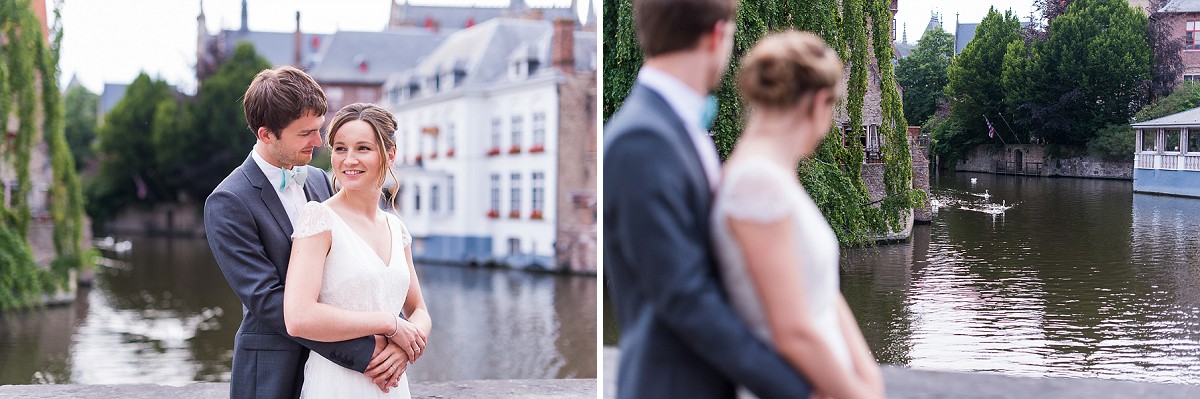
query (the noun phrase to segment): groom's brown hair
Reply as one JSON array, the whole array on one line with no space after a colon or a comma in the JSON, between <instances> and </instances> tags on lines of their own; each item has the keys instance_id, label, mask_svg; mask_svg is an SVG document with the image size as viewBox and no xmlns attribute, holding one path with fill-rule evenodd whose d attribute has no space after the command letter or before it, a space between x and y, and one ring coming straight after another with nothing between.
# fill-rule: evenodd
<instances>
[{"instance_id":1,"label":"groom's brown hair","mask_svg":"<svg viewBox=\"0 0 1200 399\"><path fill-rule=\"evenodd\" d=\"M729 21L735 17L738 6L738 0L634 0L634 22L639 44L645 57L650 57L694 47L703 34L712 30L717 21Z\"/></svg>"},{"instance_id":2,"label":"groom's brown hair","mask_svg":"<svg viewBox=\"0 0 1200 399\"><path fill-rule=\"evenodd\" d=\"M293 66L282 66L277 68L263 70L256 75L243 96L243 109L248 126L256 137L259 127L265 127L279 138L283 129L296 120L305 115L325 115L327 111L326 97L319 85L311 76Z\"/></svg>"}]
</instances>

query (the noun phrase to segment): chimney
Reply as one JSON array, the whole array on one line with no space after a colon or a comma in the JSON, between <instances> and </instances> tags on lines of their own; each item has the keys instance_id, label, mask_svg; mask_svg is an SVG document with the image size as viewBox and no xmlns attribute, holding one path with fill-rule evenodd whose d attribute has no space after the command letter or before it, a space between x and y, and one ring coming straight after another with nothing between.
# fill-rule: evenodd
<instances>
[{"instance_id":1,"label":"chimney","mask_svg":"<svg viewBox=\"0 0 1200 399\"><path fill-rule=\"evenodd\" d=\"M551 62L553 66L558 68L566 74L573 75L575 71L574 42L574 37L575 21L567 18L560 18L553 21L553 34L551 48Z\"/></svg>"},{"instance_id":2,"label":"chimney","mask_svg":"<svg viewBox=\"0 0 1200 399\"><path fill-rule=\"evenodd\" d=\"M302 36L300 24L300 11L296 11L296 28L294 34L294 50L293 65L297 68L303 69L302 63Z\"/></svg>"}]
</instances>

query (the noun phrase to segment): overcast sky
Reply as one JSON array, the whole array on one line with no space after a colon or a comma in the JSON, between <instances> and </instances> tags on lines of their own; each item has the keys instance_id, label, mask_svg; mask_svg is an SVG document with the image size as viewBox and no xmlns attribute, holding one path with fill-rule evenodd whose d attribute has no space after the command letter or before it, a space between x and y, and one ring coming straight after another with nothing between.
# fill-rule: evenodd
<instances>
[{"instance_id":1,"label":"overcast sky","mask_svg":"<svg viewBox=\"0 0 1200 399\"><path fill-rule=\"evenodd\" d=\"M100 93L105 83L130 83L141 70L177 86L183 91L193 93L195 88L194 70L200 0L65 0L62 5L62 13L64 34L60 64L63 86L75 75L91 92ZM259 31L293 32L295 28L295 11L301 11L301 28L306 33L331 33L338 30L359 31L381 31L386 25L392 0L248 0L248 28ZM209 32L240 27L241 0L204 0L203 5ZM451 5L505 7L509 0L409 0L414 5ZM525 0L532 7L569 6L572 0ZM52 9L55 0L48 0L47 7ZM53 10L47 14L53 19Z\"/></svg>"},{"instance_id":2,"label":"overcast sky","mask_svg":"<svg viewBox=\"0 0 1200 399\"><path fill-rule=\"evenodd\" d=\"M908 43L915 44L930 21L930 17L932 12L941 13L943 20L943 28L954 35L956 12L959 23L979 23L988 12L989 7L994 7L1002 13L1011 8L1021 21L1028 21L1032 8L1033 0L1013 0L981 1L977 0L961 1L931 0L898 0L897 27L897 40L901 40L903 29L907 28Z\"/></svg>"},{"instance_id":3,"label":"overcast sky","mask_svg":"<svg viewBox=\"0 0 1200 399\"><path fill-rule=\"evenodd\" d=\"M90 90L99 93L105 82L130 83L141 70L161 78L189 93L195 89L194 70L197 24L196 19L200 6L200 0L65 0L63 7L64 34L61 64L63 85L75 76ZM294 31L294 14L298 10L302 13L301 22L303 32L331 33L337 30L380 31L386 24L392 0L248 0L249 28L253 30L287 32ZM1002 11L1010 8L1023 20L1028 20L1034 0L960 1L930 0L898 0L897 37L902 38L901 30L907 29L909 42L915 44L928 23L932 11L943 15L945 29L953 34L956 15L960 22L979 22L992 4ZM208 31L239 27L241 0L204 0ZM409 0L413 4L430 4L504 7L509 0ZM525 0L529 5L537 7L570 5L571 0ZM599 0L593 5L599 13Z\"/></svg>"}]
</instances>

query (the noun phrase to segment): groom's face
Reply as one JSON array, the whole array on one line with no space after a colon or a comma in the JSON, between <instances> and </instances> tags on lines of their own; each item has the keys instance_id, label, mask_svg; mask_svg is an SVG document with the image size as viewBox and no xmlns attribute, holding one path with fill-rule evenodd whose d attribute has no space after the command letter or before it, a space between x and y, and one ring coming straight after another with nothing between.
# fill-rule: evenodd
<instances>
[{"instance_id":1,"label":"groom's face","mask_svg":"<svg viewBox=\"0 0 1200 399\"><path fill-rule=\"evenodd\" d=\"M325 120L324 116L306 112L298 119L291 123L281 131L277 139L273 134L269 134L269 139L264 141L275 160L281 167L288 168L300 165L307 165L312 159L314 148L323 144L320 130Z\"/></svg>"}]
</instances>

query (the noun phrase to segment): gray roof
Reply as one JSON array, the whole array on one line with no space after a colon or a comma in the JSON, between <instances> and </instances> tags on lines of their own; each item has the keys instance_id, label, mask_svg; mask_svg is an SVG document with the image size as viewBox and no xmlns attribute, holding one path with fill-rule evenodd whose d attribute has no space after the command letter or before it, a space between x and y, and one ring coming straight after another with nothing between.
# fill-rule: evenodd
<instances>
[{"instance_id":1,"label":"gray roof","mask_svg":"<svg viewBox=\"0 0 1200 399\"><path fill-rule=\"evenodd\" d=\"M319 82L359 83L382 84L390 76L396 73L416 66L421 57L433 51L447 37L442 34L433 33L423 29L410 28L383 32L360 32L340 31L332 34L323 47L314 67L309 71L310 75ZM364 61L367 67L365 72L359 67Z\"/></svg>"},{"instance_id":2,"label":"gray roof","mask_svg":"<svg viewBox=\"0 0 1200 399\"><path fill-rule=\"evenodd\" d=\"M510 59L518 49L524 47L529 55L537 57L541 70L550 69L550 41L554 26L550 21L497 18L451 35L411 73L417 76L432 76L444 69L445 65L464 62L466 74L461 84L465 86L491 83L506 79ZM596 37L594 32L576 32L574 49L577 70L595 70Z\"/></svg>"},{"instance_id":3,"label":"gray roof","mask_svg":"<svg viewBox=\"0 0 1200 399\"><path fill-rule=\"evenodd\" d=\"M1194 12L1200 12L1200 0L1172 0L1157 11L1159 12L1173 13Z\"/></svg>"},{"instance_id":4,"label":"gray roof","mask_svg":"<svg viewBox=\"0 0 1200 399\"><path fill-rule=\"evenodd\" d=\"M955 34L955 41L954 54L960 54L966 46L974 37L979 24L980 23L960 23L956 25Z\"/></svg>"},{"instance_id":5,"label":"gray roof","mask_svg":"<svg viewBox=\"0 0 1200 399\"><path fill-rule=\"evenodd\" d=\"M270 32L231 30L224 30L220 33L224 38L226 47L231 53L238 42L250 42L254 47L256 52L268 61L272 66L293 65L294 61L295 49L295 32ZM301 33L301 65L294 65L304 69L312 66L313 59L327 40L329 35Z\"/></svg>"},{"instance_id":6,"label":"gray roof","mask_svg":"<svg viewBox=\"0 0 1200 399\"><path fill-rule=\"evenodd\" d=\"M1178 127L1200 127L1200 106L1186 111L1143 122L1133 124L1132 127L1136 129L1145 128Z\"/></svg>"},{"instance_id":7,"label":"gray roof","mask_svg":"<svg viewBox=\"0 0 1200 399\"><path fill-rule=\"evenodd\" d=\"M954 54L960 54L975 35L979 25L979 23L958 23L955 30L955 45ZM1030 23L1026 21L1020 21L1021 28L1029 28Z\"/></svg>"},{"instance_id":8,"label":"gray roof","mask_svg":"<svg viewBox=\"0 0 1200 399\"><path fill-rule=\"evenodd\" d=\"M128 84L106 83L105 84L99 100L99 111L101 115L106 114L114 108L123 98L128 87Z\"/></svg>"},{"instance_id":9,"label":"gray roof","mask_svg":"<svg viewBox=\"0 0 1200 399\"><path fill-rule=\"evenodd\" d=\"M569 18L577 21L578 17L574 9L567 7L542 8L538 7L526 7L523 2L504 7L457 7L410 5L406 2L402 5L397 5L399 13L396 17L413 26L423 26L426 20L436 21L441 29L459 30L467 28L468 21L478 24L496 18L508 16L516 16L526 9L540 11L546 20L553 20L559 18Z\"/></svg>"}]
</instances>

